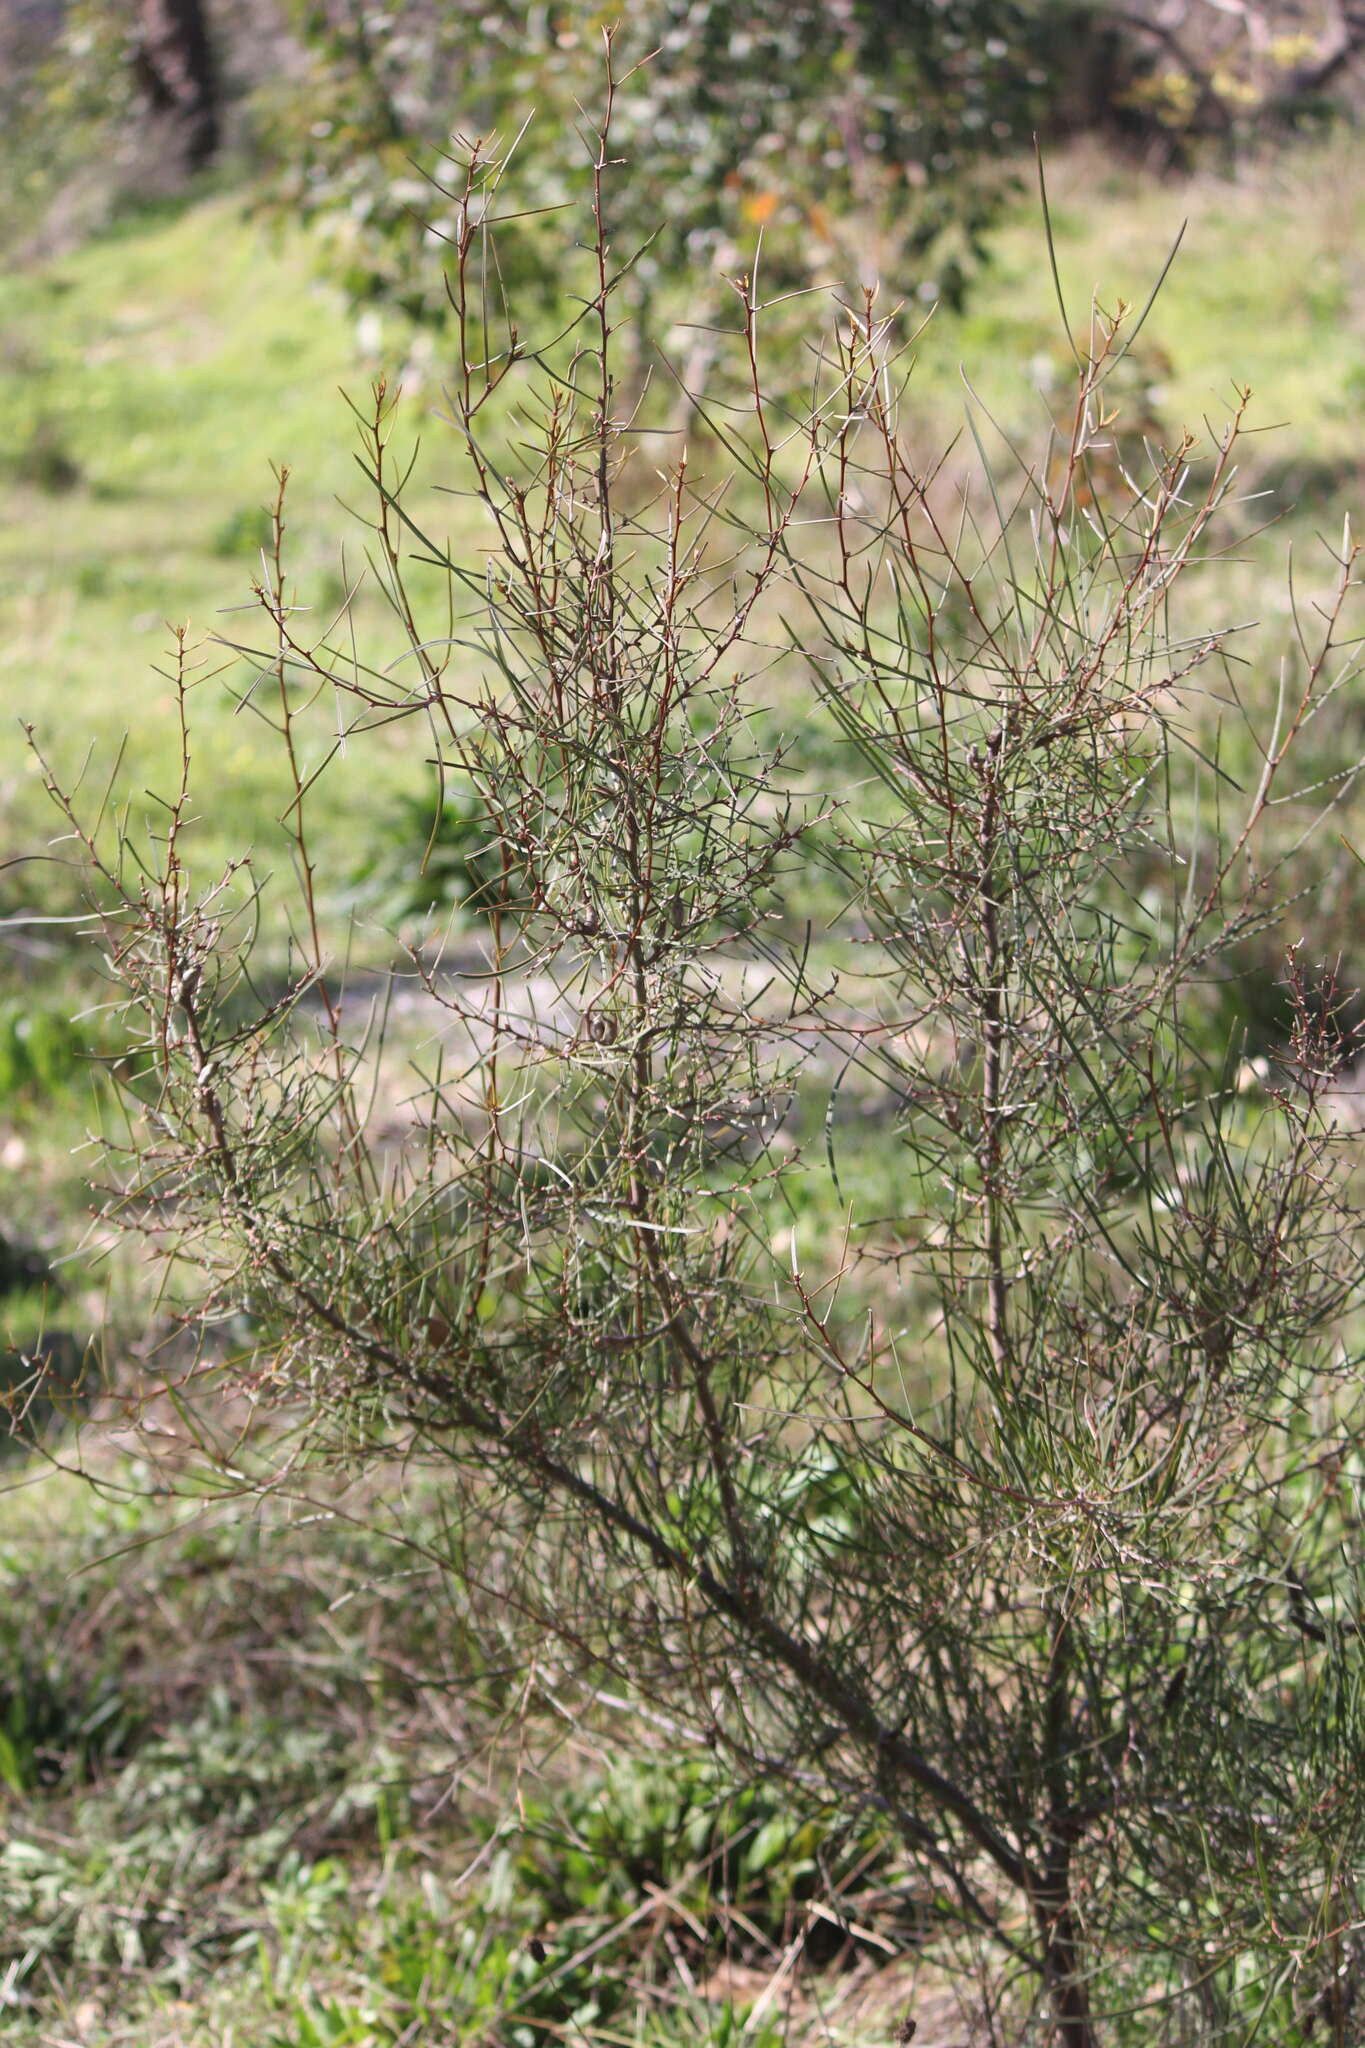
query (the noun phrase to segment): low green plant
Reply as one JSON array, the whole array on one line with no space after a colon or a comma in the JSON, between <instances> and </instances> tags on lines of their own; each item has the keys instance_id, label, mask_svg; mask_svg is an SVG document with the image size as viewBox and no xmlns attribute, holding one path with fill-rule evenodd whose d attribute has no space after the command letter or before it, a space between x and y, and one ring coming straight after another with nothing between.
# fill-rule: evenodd
<instances>
[{"instance_id":1,"label":"low green plant","mask_svg":"<svg viewBox=\"0 0 1365 2048\"><path fill-rule=\"evenodd\" d=\"M56 995L46 1000L28 993L0 998L0 1103L25 1093L50 1099L63 1093L91 1073L93 1050L90 1034L80 1023L72 1021L65 995Z\"/></svg>"},{"instance_id":2,"label":"low green plant","mask_svg":"<svg viewBox=\"0 0 1365 2048\"><path fill-rule=\"evenodd\" d=\"M391 926L453 910L475 924L493 908L501 891L501 863L497 840L476 794L469 790L444 785L433 798L412 794L399 799L355 874L366 908Z\"/></svg>"},{"instance_id":3,"label":"low green plant","mask_svg":"<svg viewBox=\"0 0 1365 2048\"><path fill-rule=\"evenodd\" d=\"M921 1905L910 1886L902 1892L894 1833L870 1818L855 1828L841 1809L802 1802L788 1785L739 1781L716 1759L647 1754L627 1759L604 1774L527 1803L515 1829L497 1831L501 1846L490 1870L489 1893L517 1904L544 1943L581 1945L583 1928L635 1923L651 1899L667 1899L684 1945L692 1945L702 1927L718 1951L764 1955L804 1928L806 1952L816 1960L856 1947L849 1923L861 1919L863 1893L880 1901L873 1909L882 1944L898 1934L908 1944L922 1937Z\"/></svg>"},{"instance_id":4,"label":"low green plant","mask_svg":"<svg viewBox=\"0 0 1365 2048\"><path fill-rule=\"evenodd\" d=\"M80 464L72 454L60 423L44 415L35 421L27 436L9 458L8 465L15 480L53 496L63 495L76 489L83 482L83 472Z\"/></svg>"},{"instance_id":5,"label":"low green plant","mask_svg":"<svg viewBox=\"0 0 1365 2048\"><path fill-rule=\"evenodd\" d=\"M268 506L241 506L221 521L213 533L211 543L213 552L220 557L229 558L240 556L257 557L272 544L273 524Z\"/></svg>"}]
</instances>

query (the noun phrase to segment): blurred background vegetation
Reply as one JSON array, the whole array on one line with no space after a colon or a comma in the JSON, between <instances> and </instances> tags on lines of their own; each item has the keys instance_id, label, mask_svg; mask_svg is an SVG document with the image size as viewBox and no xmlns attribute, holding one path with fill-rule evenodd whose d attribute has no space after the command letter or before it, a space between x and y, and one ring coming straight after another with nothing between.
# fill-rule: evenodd
<instances>
[{"instance_id":1,"label":"blurred background vegetation","mask_svg":"<svg viewBox=\"0 0 1365 2048\"><path fill-rule=\"evenodd\" d=\"M0 1378L7 1396L0 1526L0 2022L15 2041L352 2043L821 2038L891 2040L912 1983L924 2039L966 2039L947 1986L914 1982L915 1922L887 1843L732 1794L717 1774L676 1765L661 1723L657 1770L641 1774L547 1715L540 1753L508 1752L506 1674L478 1667L427 1548L450 1510L436 1489L396 1480L386 1500L346 1499L325 1519L160 1502L148 1431L175 1438L175 1402L135 1422L119 1398L176 1345L143 1276L102 1235L90 1134L113 1113L119 1036L81 930L82 895L22 725L66 779L83 773L136 813L175 771L167 622L189 621L197 662L195 745L215 764L215 805L196 827L205 858L287 857L281 765L246 696L251 586L271 537L272 464L290 466L295 602L337 612L364 554L345 507L355 474L346 404L383 367L399 383L421 504L455 553L476 545L440 403L452 349L442 261L452 222L441 170L452 135L516 137L515 293L553 311L573 269L557 208L588 176L580 111L600 94L602 8L502 0L9 0L0 6L0 474L0 687L5 835L0 887ZM643 428L705 435L703 398L725 395L716 330L734 325L732 276L761 262L784 376L805 377L809 289L877 283L917 340L909 425L930 458L951 443L963 419L962 368L1009 432L1037 441L1068 362L1030 150L1038 136L1047 165L1059 279L1071 316L1146 298L1184 222L1183 247L1124 370L1115 458L1254 391L1243 533L1218 605L1263 623L1246 640L1246 693L1272 706L1292 553L1311 603L1315 537L1357 499L1365 386L1365 12L1347 6L1223 0L639 0L620 12L613 245L628 260L633 393ZM434 911L476 938L482 849L476 810L435 796L420 745L401 726L356 764L337 762L316 820L329 926L360 972L384 968ZM1360 985L1362 796L1334 840L1304 855L1304 905L1210 1000L1211 1034L1239 1027L1252 1062L1284 1032L1282 949L1295 941ZM784 2016L759 2004L797 1903L833 1886L843 1903L828 1978ZM869 1123L851 1197L870 1216L888 1207L896 1153ZM634 1966L650 1944L674 1954L673 2005L640 2004ZM837 1197L814 1159L801 1196L820 1228L841 1214ZM797 770L823 788L848 764L799 754ZM84 1406L99 1424L78 1453L62 1422ZM378 631L375 601L359 594L354 630ZM785 731L780 674L762 716ZM813 873L810 917L837 907Z\"/></svg>"}]
</instances>

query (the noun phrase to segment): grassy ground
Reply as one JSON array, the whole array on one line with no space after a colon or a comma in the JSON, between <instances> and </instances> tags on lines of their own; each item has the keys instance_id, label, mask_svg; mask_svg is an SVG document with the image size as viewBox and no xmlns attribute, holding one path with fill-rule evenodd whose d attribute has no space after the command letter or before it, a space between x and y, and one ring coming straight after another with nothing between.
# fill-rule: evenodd
<instances>
[{"instance_id":1,"label":"grassy ground","mask_svg":"<svg viewBox=\"0 0 1365 2048\"><path fill-rule=\"evenodd\" d=\"M99 1487L30 1462L0 1470L0 1558L9 1591L0 1641L0 1992L8 2038L29 2043L342 2044L546 2039L670 2042L730 2039L748 2012L747 2039L886 2040L916 1989L910 1942L884 1897L859 1901L876 1938L846 1942L790 2008L773 1978L802 1915L797 1847L753 1860L741 1906L685 1860L698 1819L752 1844L773 1815L730 1812L724 1788L688 1780L661 1814L611 1766L609 1731L528 1762L521 1831L508 1832L507 1700L487 1673L470 1689L462 1627L435 1568L447 1509L434 1482L412 1477L381 1534L359 1499L255 1513L163 1500L148 1448L116 1433L92 1440ZM26 719L67 775L90 753L99 779L126 739L119 786L134 809L175 773L173 701L161 664L168 619L233 636L261 542L272 461L295 470L291 515L304 602L338 603L354 460L344 402L406 338L363 335L295 240L271 244L224 195L139 221L11 284L0 321L0 438L11 517L0 540L0 761L9 854L29 854L50 835L49 812L17 722ZM1359 408L1365 389L1365 144L1345 139L1220 177L1156 183L1083 150L1052 171L1057 261L1074 326L1091 298L1143 302L1186 215L1186 242L1140 343L1127 402L1159 431L1226 405L1234 381L1254 387L1256 421L1289 426L1253 445L1253 485L1278 492L1282 521L1227 565L1218 604L1269 621L1250 668L1263 702L1273 691L1286 549L1339 522L1360 473ZM63 1252L79 1241L88 1155L74 1150L100 1110L66 1017L100 993L83 956L44 926L0 962L0 1218ZM1038 207L1026 197L996 237L996 260L965 317L932 321L919 347L911 411L927 446L949 439L963 413L959 367L1012 432L1037 427L1065 355ZM213 802L196 831L205 866L251 842L276 860L285 787L269 733L234 701L248 671L236 663L195 692L196 744L213 765ZM338 929L354 877L401 826L400 798L421 786L421 737L393 728L323 783L317 814ZM55 1319L80 1336L104 1313L98 1268L76 1261L60 1301L38 1282L9 1297L12 1342ZM70 909L61 868L7 872L7 908ZM863 1145L866 1200L889 1201L896 1162L878 1138ZM1358 922L1357 869L1339 871L1333 931ZM925 1991L920 2042L955 2039L948 2008ZM815 1173L802 1229L827 1226L836 1206ZM123 1330L138 1327L137 1276L123 1276ZM449 441L434 429L430 482L450 474ZM710 1949L695 1934L710 1914L722 1933Z\"/></svg>"},{"instance_id":2,"label":"grassy ground","mask_svg":"<svg viewBox=\"0 0 1365 2048\"><path fill-rule=\"evenodd\" d=\"M398 330L368 332L312 272L299 240L270 241L228 196L141 221L11 282L0 327L0 437L11 515L0 537L0 734L8 851L30 852L51 821L18 726L25 719L68 778L89 754L99 782L124 746L119 789L136 807L144 790L171 785L177 740L165 670L169 622L188 624L208 675L194 696L195 746L214 763L214 800L195 836L205 864L250 845L279 852L272 824L287 797L276 749L259 721L235 708L251 671L207 647L213 636L255 638L251 601L276 463L291 466L290 543L299 603L330 613L360 561L367 538L338 502L358 495L354 435L341 390L362 398L374 369L408 352ZM1245 170L1238 181L1152 182L1084 152L1053 167L1053 219L1072 327L1083 330L1092 292L1103 306L1144 301L1185 218L1185 241L1143 335L1122 401L1156 432L1223 413L1236 383L1252 387L1256 486L1278 490L1274 510L1312 500L1288 522L1299 539L1329 509L1335 531L1360 463L1355 424L1365 386L1365 206L1353 140ZM1037 204L1027 197L995 239L995 257L966 316L935 315L917 348L910 413L929 450L960 430L967 379L1010 431L1036 436L1067 361ZM421 736L394 727L330 773L314 816L342 897L358 841L384 835L397 794L420 779ZM439 403L439 362L404 410L427 444L419 476L431 487L457 475L452 433L431 415ZM1284 529L1251 549L1244 577L1224 579L1225 600L1255 592L1259 612L1283 615ZM427 491L418 502L467 560L479 530L461 503Z\"/></svg>"},{"instance_id":3,"label":"grassy ground","mask_svg":"<svg viewBox=\"0 0 1365 2048\"><path fill-rule=\"evenodd\" d=\"M1083 332L1092 299L1105 309L1144 306L1178 240L1178 249L1145 330L1154 369L1160 363L1158 403L1169 421L1194 425L1228 405L1234 385L1251 387L1256 427L1278 431L1265 460L1308 481L1310 463L1352 480L1362 462L1357 425L1365 375L1365 261L1361 254L1365 207L1359 176L1360 139L1345 134L1333 142L1244 164L1230 177L1207 171L1190 180L1147 179L1088 145L1060 158L1049 170L1051 211L1061 284L1073 330ZM990 277L952 336L975 386L1003 403L1018 381L1018 366L1057 350L1059 319L1037 204L1030 198L994 238Z\"/></svg>"},{"instance_id":4,"label":"grassy ground","mask_svg":"<svg viewBox=\"0 0 1365 2048\"><path fill-rule=\"evenodd\" d=\"M102 758L127 735L129 790L166 776L174 754L166 691L158 672L170 619L202 636L239 633L262 538L273 462L294 471L290 516L301 601L324 606L340 597L342 540L355 558L364 540L337 500L355 496L354 439L340 390L362 398L373 370L407 353L403 334L367 329L311 271L305 246L271 240L226 196L162 217L152 216L9 283L0 335L0 432L12 514L1 536L0 714L29 720L67 766L93 741ZM1357 423L1365 382L1365 205L1353 138L1245 169L1236 181L1152 182L1084 151L1054 166L1052 203L1059 266L1073 329L1083 331L1090 303L1144 302L1184 220L1185 238L1138 349L1147 388L1140 394L1168 428L1221 412L1237 384L1251 386L1266 478L1332 494L1335 519L1360 465ZM995 258L965 316L935 315L920 343L910 392L923 432L948 440L964 413L963 374L1013 431L1043 422L1038 387L1055 380L1066 359L1037 204L1026 196L994 240ZM202 731L224 773L211 836L233 847L259 830L271 750L219 692L206 692ZM426 481L450 480L455 467L450 432L430 417L439 400L439 361L406 410L427 435ZM1 756L11 836L41 814L22 794L33 774L13 736ZM476 528L456 506L455 547L467 555ZM331 803L342 811L351 793L342 774Z\"/></svg>"},{"instance_id":5,"label":"grassy ground","mask_svg":"<svg viewBox=\"0 0 1365 2048\"><path fill-rule=\"evenodd\" d=\"M148 1467L92 1430L85 1451L96 1484L30 1466L3 1500L0 1557L9 1592L0 1686L0 1998L7 2038L28 2044L270 2044L270 2048L490 2042L727 2040L749 2014L747 2038L771 2048L827 2020L822 2039L884 2041L914 1989L915 1904L895 1893L895 1857L873 1830L848 1835L830 1816L730 1788L707 1755L678 1752L662 1729L652 1765L621 1763L611 1739L611 1710L572 1695L550 1667L511 1679L471 1654L467 1625L438 1566L451 1508L436 1477L392 1471L371 1487L237 1514L228 1503L148 1500ZM803 1927L820 1967L800 1990L780 1966ZM834 1898L861 1937L807 1916L810 1897ZM539 1711L528 1735L513 1728L528 1683ZM176 1460L160 1445L159 1474L174 1489ZM946 2008L941 1982L924 1990L924 2011Z\"/></svg>"},{"instance_id":6,"label":"grassy ground","mask_svg":"<svg viewBox=\"0 0 1365 2048\"><path fill-rule=\"evenodd\" d=\"M186 626L201 649L216 635L252 640L251 581L260 574L275 464L293 469L289 513L298 602L334 607L342 594L342 537L357 555L365 544L338 503L357 480L342 387L361 399L378 362L361 356L354 317L312 274L298 244L271 242L222 197L102 240L12 282L0 339L0 406L13 515L0 542L5 587L0 704L10 735L0 755L11 847L49 825L17 727L25 719L67 777L90 751L102 779L126 740L121 791L135 803L145 788L166 788L175 774L175 718L165 673L170 623ZM196 744L215 761L215 804L200 833L206 861L249 843L271 845L270 820L285 801L273 754L252 717L233 708L250 672L218 651L201 655L206 675L194 702ZM388 757L382 744L364 772L371 801L383 802ZM355 796L342 764L333 817Z\"/></svg>"}]
</instances>

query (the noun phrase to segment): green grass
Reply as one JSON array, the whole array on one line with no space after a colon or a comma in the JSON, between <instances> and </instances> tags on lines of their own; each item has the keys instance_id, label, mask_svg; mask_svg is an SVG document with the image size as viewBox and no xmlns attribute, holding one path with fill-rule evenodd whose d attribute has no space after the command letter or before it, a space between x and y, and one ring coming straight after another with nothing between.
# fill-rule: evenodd
<instances>
[{"instance_id":1,"label":"green grass","mask_svg":"<svg viewBox=\"0 0 1365 2048\"><path fill-rule=\"evenodd\" d=\"M0 441L12 471L37 436L69 458L80 481L58 492L23 479L10 485L11 516L0 539L4 592L0 714L27 719L70 762L93 740L101 754L127 732L129 787L165 774L174 752L161 662L169 619L204 635L240 632L274 462L294 471L289 522L309 601L338 595L341 541L357 556L364 539L337 500L358 496L351 423L340 391L362 396L377 362L360 354L355 316L313 272L302 236L271 240L230 198L216 197L139 229L135 223L42 268L10 278L0 328ZM1082 332L1090 300L1143 302L1185 218L1186 238L1143 337L1163 420L1194 423L1227 405L1234 382L1252 386L1257 426L1289 425L1266 442L1268 464L1352 464L1365 374L1358 249L1365 232L1364 144L1353 137L1247 169L1240 180L1155 181L1114 169L1087 150L1052 167L1057 256L1074 328ZM946 440L957 428L964 404L959 365L1012 428L1045 418L1036 388L1066 360L1037 203L1027 196L993 239L994 258L965 316L935 315L917 347L911 405ZM203 715L223 780L214 839L256 819L270 750L248 720L219 724L222 707ZM450 480L454 437L430 416L440 397L431 384L408 407L412 427L427 432L426 481ZM11 739L0 771L16 787L31 773ZM394 324L379 345L391 371L407 340Z\"/></svg>"},{"instance_id":2,"label":"green grass","mask_svg":"<svg viewBox=\"0 0 1365 2048\"><path fill-rule=\"evenodd\" d=\"M6 796L8 851L29 851L49 834L50 814L17 724L26 719L67 778L90 756L90 787L101 783L126 740L118 787L133 803L174 783L176 748L166 622L189 624L209 672L224 660L205 646L215 634L254 639L250 592L275 463L293 470L289 517L298 601L329 613L341 597L341 545L358 566L366 538L338 501L361 495L344 390L361 397L377 362L360 354L355 316L315 274L302 236L271 240L231 198L219 196L100 239L50 265L11 279L0 327L0 446L8 450L10 515L0 545L0 784ZM1224 411L1235 381L1253 386L1256 426L1289 425L1253 446L1269 480L1324 485L1353 473L1355 424L1365 387L1357 251L1365 226L1364 144L1346 139L1248 169L1237 183L1207 174L1183 186L1117 170L1087 150L1052 167L1057 258L1074 327L1083 328L1092 291L1103 305L1144 301L1186 216L1186 239L1140 343L1141 393L1169 428ZM1065 354L1037 202L1026 197L994 239L994 258L965 317L935 316L917 347L910 415L928 446L944 444L960 426L965 399L958 368L1012 430L1037 432L1048 412L1039 388L1065 368ZM205 869L249 844L277 859L287 786L269 732L232 702L250 672L232 662L193 696L194 747L214 772L193 845ZM393 726L333 765L314 808L314 825L342 896L357 853L422 779L423 734ZM453 435L432 417L440 392L431 382L406 407L408 427L427 436L420 478L432 486L458 473ZM1279 531L1254 546L1242 583L1282 618L1281 567L1288 536ZM456 501L424 491L417 502L462 553L472 559L479 535ZM394 324L379 344L392 370L408 342ZM43 487L52 458L71 465L71 488ZM398 651L365 604L360 624Z\"/></svg>"},{"instance_id":3,"label":"green grass","mask_svg":"<svg viewBox=\"0 0 1365 2048\"><path fill-rule=\"evenodd\" d=\"M846 1884L850 1919L883 1928L879 1946L816 1925L811 1943L834 1970L824 1994L859 1992L857 2040L880 2044L891 2030L879 1973L889 1946L914 1951L917 1905L897 1892L893 1851L871 1822L854 1829L762 1789L733 1793L714 1758L661 1741L653 1770L618 1759L606 1714L582 1713L574 1730L552 1715L522 1744L502 1728L527 1676L472 1665L461 1611L436 1565L448 1526L442 1479L412 1472L241 1515L226 1502L155 1500L155 1475L182 1491L174 1455L155 1469L88 1445L95 1486L33 1466L0 1499L0 1561L10 1598L0 1636L0 1970L6 2038L36 2048L64 2026L88 2044L273 2042L279 2048L393 2048L417 2038L435 2048L475 2041L530 2048L564 2026L573 2040L672 2043L727 2039L760 1995L811 1898ZM790 2038L779 2006L747 2035L770 2048ZM522 1789L516 1809L504 1797L513 1771Z\"/></svg>"},{"instance_id":4,"label":"green grass","mask_svg":"<svg viewBox=\"0 0 1365 2048\"><path fill-rule=\"evenodd\" d=\"M16 451L7 483L12 515L0 540L0 732L0 780L7 791L8 847L26 850L50 835L52 818L18 728L23 719L67 779L90 757L90 782L103 784L126 741L118 790L136 805L144 790L174 787L177 748L173 695L167 679L168 624L188 625L204 667L192 704L196 752L213 763L213 795L194 842L206 866L249 844L276 855L286 787L268 734L232 701L250 673L209 646L214 636L258 640L250 596L278 464L293 471L288 508L296 600L330 612L341 598L341 542L359 562L365 541L338 502L359 486L343 389L362 401L376 364L361 359L354 318L334 291L316 279L298 239L273 242L222 197L93 243L56 263L12 280L0 326L0 446ZM329 851L364 839L365 819L416 775L401 740L378 738L354 771L340 762L319 827ZM36 442L69 462L76 481L67 489L44 488L25 456Z\"/></svg>"},{"instance_id":5,"label":"green grass","mask_svg":"<svg viewBox=\"0 0 1365 2048\"><path fill-rule=\"evenodd\" d=\"M289 859L278 821L290 794L272 733L236 703L252 671L211 644L215 635L259 640L251 590L274 487L272 463L292 468L288 518L296 600L331 612L342 594L342 544L356 564L366 543L339 501L361 486L344 391L362 400L378 362L362 355L353 314L316 274L300 237L272 239L229 197L132 220L56 262L9 277L0 322L0 470L9 516L0 535L0 784L5 814L0 891L4 912L70 916L81 907L79 881L20 724L26 723L62 781L81 783L89 806L110 781L136 832L157 814L146 793L174 790L179 744L168 662L172 624L188 625L201 673L191 695L192 745L205 796L185 843L200 884L248 847L266 873ZM89 1204L87 1134L100 1120L94 1053L118 1034L96 1013L74 1028L66 1020L106 999L91 953L58 923L0 943L0 1211L63 1254L80 1242ZM338 929L354 877L401 824L400 798L424 781L422 736L392 727L334 766L312 821ZM89 1327L100 1301L55 1311ZM77 1295L100 1283L89 1266L74 1277ZM326 743L324 724L311 741L314 760ZM427 400L411 403L415 432ZM378 608L360 605L362 631Z\"/></svg>"},{"instance_id":6,"label":"green grass","mask_svg":"<svg viewBox=\"0 0 1365 2048\"><path fill-rule=\"evenodd\" d=\"M1057 266L1072 332L1083 340L1093 303L1112 314L1119 303L1142 308L1174 250L1176 255L1143 331L1151 365L1161 359L1158 404L1170 422L1194 425L1225 410L1237 385L1252 388L1254 425L1277 431L1266 459L1358 464L1358 414L1365 385L1365 278L1358 259L1365 218L1361 136L1346 134L1242 165L1235 176L1206 170L1189 179L1157 179L1117 163L1089 143L1057 157L1047 168ZM1027 422L1020 386L1066 357L1039 200L1031 188L991 240L992 262L968 309L959 320L932 321L919 350L921 367L945 397L944 363L961 362L974 387L1015 425Z\"/></svg>"}]
</instances>

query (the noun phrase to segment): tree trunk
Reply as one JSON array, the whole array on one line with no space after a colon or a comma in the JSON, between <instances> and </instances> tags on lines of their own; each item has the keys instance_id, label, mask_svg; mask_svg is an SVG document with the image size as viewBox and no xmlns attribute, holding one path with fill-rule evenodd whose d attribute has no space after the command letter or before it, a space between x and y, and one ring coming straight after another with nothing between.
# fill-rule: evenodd
<instances>
[{"instance_id":1,"label":"tree trunk","mask_svg":"<svg viewBox=\"0 0 1365 2048\"><path fill-rule=\"evenodd\" d=\"M1092 2018L1087 1987L1079 1968L1080 1959L1077 1927L1070 1907L1065 1903L1039 1910L1045 1947L1044 1967L1047 1992L1051 2006L1058 2048L1100 2048Z\"/></svg>"},{"instance_id":2,"label":"tree trunk","mask_svg":"<svg viewBox=\"0 0 1365 2048\"><path fill-rule=\"evenodd\" d=\"M1075 1658L1071 1616L1065 1609L1053 1620L1045 1714L1044 1753L1048 1784L1047 1847L1042 1886L1035 1895L1035 1909L1042 1939L1045 1988L1051 2005L1058 2048L1098 2048L1098 2037L1091 2017L1088 1989L1082 1969L1082 1941L1073 1900L1073 1853L1080 1831L1069 1779L1069 1760L1072 1749L1071 1675Z\"/></svg>"},{"instance_id":3,"label":"tree trunk","mask_svg":"<svg viewBox=\"0 0 1365 2048\"><path fill-rule=\"evenodd\" d=\"M217 79L202 0L140 0L138 45L135 60L139 82L153 112L170 118L178 132L186 169L199 169L215 154L219 140Z\"/></svg>"}]
</instances>

